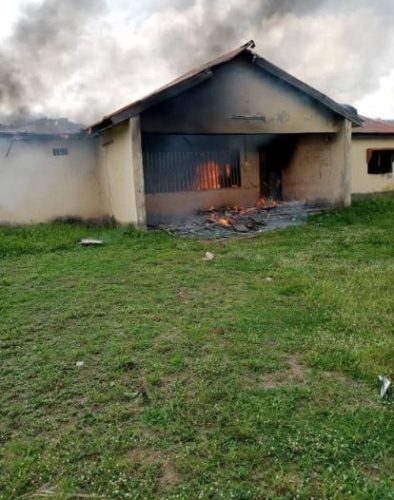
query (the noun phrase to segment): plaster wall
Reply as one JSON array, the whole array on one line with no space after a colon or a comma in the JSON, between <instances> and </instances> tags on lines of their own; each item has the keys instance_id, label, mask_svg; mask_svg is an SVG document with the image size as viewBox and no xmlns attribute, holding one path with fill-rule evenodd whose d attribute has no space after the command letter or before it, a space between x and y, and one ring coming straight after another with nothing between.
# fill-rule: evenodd
<instances>
[{"instance_id":1,"label":"plaster wall","mask_svg":"<svg viewBox=\"0 0 394 500\"><path fill-rule=\"evenodd\" d=\"M283 200L296 200L335 206L346 206L351 204L351 123L344 119L339 126L339 131L335 134L310 134L300 135L294 154L289 165L283 172Z\"/></svg>"},{"instance_id":2,"label":"plaster wall","mask_svg":"<svg viewBox=\"0 0 394 500\"><path fill-rule=\"evenodd\" d=\"M19 139L8 137L0 137L0 223L22 224L46 222L57 217L80 217L85 219L105 216L105 211L102 206L96 159L96 140L86 137L57 139L41 138ZM53 156L53 148L68 148L68 156Z\"/></svg>"},{"instance_id":3,"label":"plaster wall","mask_svg":"<svg viewBox=\"0 0 394 500\"><path fill-rule=\"evenodd\" d=\"M361 194L390 191L394 191L394 173L380 174L368 174L367 149L383 149L392 148L394 151L394 136L378 138L371 136L356 136L354 135L352 139L352 192L355 194Z\"/></svg>"},{"instance_id":4,"label":"plaster wall","mask_svg":"<svg viewBox=\"0 0 394 500\"><path fill-rule=\"evenodd\" d=\"M111 128L100 137L99 154L99 161L100 181L103 188L104 203L108 213L121 223L132 224L142 228L145 224L145 204L140 127L139 122L139 116Z\"/></svg>"}]
</instances>

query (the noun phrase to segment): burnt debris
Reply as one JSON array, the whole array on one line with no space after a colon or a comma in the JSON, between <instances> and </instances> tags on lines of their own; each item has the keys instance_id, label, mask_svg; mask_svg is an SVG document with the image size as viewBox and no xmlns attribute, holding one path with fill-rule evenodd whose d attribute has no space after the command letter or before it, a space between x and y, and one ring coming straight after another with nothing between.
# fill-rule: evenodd
<instances>
[{"instance_id":1,"label":"burnt debris","mask_svg":"<svg viewBox=\"0 0 394 500\"><path fill-rule=\"evenodd\" d=\"M265 206L245 208L233 207L225 207L217 209L201 210L193 214L182 217L158 221L152 221L149 227L153 229L160 229L170 233L186 236L191 236L208 239L234 237L239 237L271 231L277 229L304 223L311 214L321 213L322 209L315 206L297 202L281 203L273 203Z\"/></svg>"}]
</instances>

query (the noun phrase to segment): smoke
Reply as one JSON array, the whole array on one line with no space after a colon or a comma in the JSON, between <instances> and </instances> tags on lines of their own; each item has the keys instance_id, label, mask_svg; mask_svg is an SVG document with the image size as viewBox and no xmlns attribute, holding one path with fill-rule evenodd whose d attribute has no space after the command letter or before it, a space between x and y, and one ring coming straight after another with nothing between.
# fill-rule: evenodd
<instances>
[{"instance_id":1,"label":"smoke","mask_svg":"<svg viewBox=\"0 0 394 500\"><path fill-rule=\"evenodd\" d=\"M38 103L49 96L54 87L68 78L72 79L79 66L88 62L87 55L81 48L82 43L88 32L89 25L94 18L105 14L106 8L105 0L69 0L65 2L61 0L46 0L39 3L30 2L24 5L24 9L10 37L6 41L0 54L0 105L7 118L15 121L19 117L23 118L30 115L34 116L39 108Z\"/></svg>"},{"instance_id":2,"label":"smoke","mask_svg":"<svg viewBox=\"0 0 394 500\"><path fill-rule=\"evenodd\" d=\"M253 38L258 45L255 51L341 102L355 103L376 92L380 83L392 73L394 58L394 2L390 0L375 2L368 0L205 0L145 0L142 7L140 1L108 0L30 0L24 7L16 25L0 52L0 112L10 119L22 115L63 115L87 123L153 90L181 73Z\"/></svg>"}]
</instances>

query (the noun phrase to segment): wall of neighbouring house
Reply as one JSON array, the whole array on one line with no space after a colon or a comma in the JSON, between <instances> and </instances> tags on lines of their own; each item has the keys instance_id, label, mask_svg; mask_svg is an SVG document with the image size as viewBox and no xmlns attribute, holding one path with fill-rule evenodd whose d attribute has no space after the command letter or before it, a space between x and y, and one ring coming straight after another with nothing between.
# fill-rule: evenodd
<instances>
[{"instance_id":1,"label":"wall of neighbouring house","mask_svg":"<svg viewBox=\"0 0 394 500\"><path fill-rule=\"evenodd\" d=\"M96 140L85 136L69 136L69 138L39 138L33 135L28 138L20 136L0 136L0 223L20 224L45 222L58 217L70 217L94 218L106 215L101 202L100 187L97 173L96 148ZM68 148L68 156L53 156L53 148Z\"/></svg>"},{"instance_id":2,"label":"wall of neighbouring house","mask_svg":"<svg viewBox=\"0 0 394 500\"><path fill-rule=\"evenodd\" d=\"M394 149L394 135L385 137L361 136L353 135L352 142L352 193L357 194L361 194L390 191L394 191L394 173L380 174L368 174L367 149L385 149L390 148Z\"/></svg>"},{"instance_id":3,"label":"wall of neighbouring house","mask_svg":"<svg viewBox=\"0 0 394 500\"><path fill-rule=\"evenodd\" d=\"M300 135L292 158L289 165L283 172L283 196L285 200L298 200L307 202L320 203L326 205L343 206L350 205L351 201L351 123L344 119L339 126L339 131L335 134L310 134Z\"/></svg>"},{"instance_id":4,"label":"wall of neighbouring house","mask_svg":"<svg viewBox=\"0 0 394 500\"><path fill-rule=\"evenodd\" d=\"M137 117L113 127L101 135L98 148L98 158L100 181L102 186L103 200L107 213L114 217L119 223L129 223L139 226L145 226L145 199L143 177L141 138L139 122L139 118Z\"/></svg>"}]
</instances>

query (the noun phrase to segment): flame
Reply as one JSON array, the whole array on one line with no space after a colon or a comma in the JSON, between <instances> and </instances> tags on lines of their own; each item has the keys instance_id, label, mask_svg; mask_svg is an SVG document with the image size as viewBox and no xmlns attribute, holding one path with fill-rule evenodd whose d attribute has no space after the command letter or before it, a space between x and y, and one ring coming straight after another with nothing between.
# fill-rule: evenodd
<instances>
[{"instance_id":1,"label":"flame","mask_svg":"<svg viewBox=\"0 0 394 500\"><path fill-rule=\"evenodd\" d=\"M224 226L230 226L232 225L232 221L231 218L227 217L221 217L216 221L220 224Z\"/></svg>"},{"instance_id":2,"label":"flame","mask_svg":"<svg viewBox=\"0 0 394 500\"><path fill-rule=\"evenodd\" d=\"M220 175L221 169L219 164L210 160L197 166L196 173L193 185L193 189L198 190L221 189L220 179Z\"/></svg>"},{"instance_id":3,"label":"flame","mask_svg":"<svg viewBox=\"0 0 394 500\"><path fill-rule=\"evenodd\" d=\"M257 207L260 208L273 208L278 206L277 202L274 199L270 198L261 197L258 201L257 203Z\"/></svg>"},{"instance_id":4,"label":"flame","mask_svg":"<svg viewBox=\"0 0 394 500\"><path fill-rule=\"evenodd\" d=\"M221 215L218 213L214 213L210 216L209 220L210 220L213 222L220 224L220 225L228 227L232 225L232 220L229 216L225 215Z\"/></svg>"}]
</instances>

